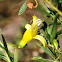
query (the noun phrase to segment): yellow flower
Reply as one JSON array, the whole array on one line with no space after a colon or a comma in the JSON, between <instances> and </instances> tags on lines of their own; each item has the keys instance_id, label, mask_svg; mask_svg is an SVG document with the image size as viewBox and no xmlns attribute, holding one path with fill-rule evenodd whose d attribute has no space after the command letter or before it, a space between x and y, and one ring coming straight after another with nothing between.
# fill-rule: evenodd
<instances>
[{"instance_id":1,"label":"yellow flower","mask_svg":"<svg viewBox=\"0 0 62 62\"><path fill-rule=\"evenodd\" d=\"M24 34L22 39L19 44L19 48L23 48L29 41L33 39L37 39L40 40L44 47L45 47L46 41L42 36L38 35L37 34L39 25L42 23L42 20L37 18L34 14L33 18L32 22L33 21L32 25L28 24L25 25L26 30L27 29Z\"/></svg>"}]
</instances>

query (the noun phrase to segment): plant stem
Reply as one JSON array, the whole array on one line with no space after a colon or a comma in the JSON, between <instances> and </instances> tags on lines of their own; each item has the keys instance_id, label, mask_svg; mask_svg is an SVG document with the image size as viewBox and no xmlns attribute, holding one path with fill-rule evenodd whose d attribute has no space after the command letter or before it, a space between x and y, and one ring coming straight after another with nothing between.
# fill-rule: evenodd
<instances>
[{"instance_id":1,"label":"plant stem","mask_svg":"<svg viewBox=\"0 0 62 62\"><path fill-rule=\"evenodd\" d=\"M62 16L62 12L55 7L52 3L47 0L44 0L50 5L51 5L52 8L56 11L58 11L56 12Z\"/></svg>"},{"instance_id":2,"label":"plant stem","mask_svg":"<svg viewBox=\"0 0 62 62\"><path fill-rule=\"evenodd\" d=\"M54 21L51 33L50 40L51 45L52 44L54 39L55 39L57 31L57 23L58 13L56 13L54 20Z\"/></svg>"}]
</instances>

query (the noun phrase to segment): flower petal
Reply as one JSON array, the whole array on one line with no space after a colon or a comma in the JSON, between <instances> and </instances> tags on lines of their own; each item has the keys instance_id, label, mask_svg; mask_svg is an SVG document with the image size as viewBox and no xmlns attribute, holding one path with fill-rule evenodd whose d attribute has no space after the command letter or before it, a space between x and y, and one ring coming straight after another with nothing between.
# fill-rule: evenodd
<instances>
[{"instance_id":1,"label":"flower petal","mask_svg":"<svg viewBox=\"0 0 62 62\"><path fill-rule=\"evenodd\" d=\"M42 20L38 18L34 15L33 18L32 22L33 21L32 27L33 26L37 25L37 26L41 25L43 21Z\"/></svg>"},{"instance_id":2,"label":"flower petal","mask_svg":"<svg viewBox=\"0 0 62 62\"><path fill-rule=\"evenodd\" d=\"M36 35L38 31L38 26L37 25L33 27L32 28L32 35L33 37L36 36Z\"/></svg>"},{"instance_id":3,"label":"flower petal","mask_svg":"<svg viewBox=\"0 0 62 62\"><path fill-rule=\"evenodd\" d=\"M19 44L19 48L23 48L31 39L32 41L32 32L30 30L26 30L24 34L22 39Z\"/></svg>"},{"instance_id":4,"label":"flower petal","mask_svg":"<svg viewBox=\"0 0 62 62\"><path fill-rule=\"evenodd\" d=\"M34 15L33 18L33 25L36 25L37 21L38 18Z\"/></svg>"},{"instance_id":5,"label":"flower petal","mask_svg":"<svg viewBox=\"0 0 62 62\"><path fill-rule=\"evenodd\" d=\"M46 44L45 46L46 42L46 40L41 36L40 35L36 35L36 36L32 38L37 39L40 41L41 41L41 42L45 48Z\"/></svg>"},{"instance_id":6,"label":"flower petal","mask_svg":"<svg viewBox=\"0 0 62 62\"><path fill-rule=\"evenodd\" d=\"M26 24L25 27L27 30L31 30L32 28L30 24Z\"/></svg>"}]
</instances>

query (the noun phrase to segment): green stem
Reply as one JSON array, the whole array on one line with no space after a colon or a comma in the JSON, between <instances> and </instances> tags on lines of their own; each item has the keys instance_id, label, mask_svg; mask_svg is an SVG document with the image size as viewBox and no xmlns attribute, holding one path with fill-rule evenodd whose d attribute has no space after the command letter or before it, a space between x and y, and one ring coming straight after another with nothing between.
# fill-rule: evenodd
<instances>
[{"instance_id":1,"label":"green stem","mask_svg":"<svg viewBox=\"0 0 62 62\"><path fill-rule=\"evenodd\" d=\"M56 12L56 16L55 16L53 25L51 34L50 39L50 43L53 43L54 38L55 39L57 31L57 22L58 14Z\"/></svg>"},{"instance_id":2,"label":"green stem","mask_svg":"<svg viewBox=\"0 0 62 62\"><path fill-rule=\"evenodd\" d=\"M14 62L18 62L18 49L15 49L14 56Z\"/></svg>"}]
</instances>

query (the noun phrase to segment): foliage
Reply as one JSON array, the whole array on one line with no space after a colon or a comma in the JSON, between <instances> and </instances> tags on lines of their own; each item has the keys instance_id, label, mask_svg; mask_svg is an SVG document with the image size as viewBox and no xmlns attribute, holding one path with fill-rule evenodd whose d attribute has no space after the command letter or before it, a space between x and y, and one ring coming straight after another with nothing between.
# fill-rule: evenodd
<instances>
[{"instance_id":1,"label":"foliage","mask_svg":"<svg viewBox=\"0 0 62 62\"><path fill-rule=\"evenodd\" d=\"M45 14L54 21L52 23L50 22L50 24L49 25L45 21L43 21L44 26L42 26L39 28L39 31L40 29L43 29L45 33L47 39L47 45L46 48L40 45L37 43L38 46L41 47L43 50L52 57L53 60L52 62L54 62L54 61L61 61L60 58L58 58L58 56L62 55L61 51L59 50L61 48L59 47L59 43L58 43L58 35L60 35L62 33L62 30L59 31L59 32L57 32L57 26L58 26L59 15L62 15L62 12L61 11L59 11L59 9L55 7L56 5L58 5L58 1L54 0L54 5L51 3L51 1L45 0L45 2L52 6L53 9L50 8L48 8L48 11L45 11ZM37 58L39 58L39 57L36 57L36 59L35 60L37 60ZM39 35L41 34L41 31ZM38 9L40 9L39 7ZM50 26L52 26L52 28ZM57 54L59 55L57 56ZM40 59L42 59L41 57ZM60 3L61 3L61 0ZM52 50L52 49L54 49ZM55 5L55 6L54 5ZM41 8L42 9L42 8ZM54 10L53 10L54 9ZM46 12L47 12L47 13ZM60 23L61 24L61 23ZM57 58L58 58L58 59Z\"/></svg>"},{"instance_id":2,"label":"foliage","mask_svg":"<svg viewBox=\"0 0 62 62\"><path fill-rule=\"evenodd\" d=\"M18 15L20 15L25 11L27 7L26 3L28 2L26 0L20 9Z\"/></svg>"},{"instance_id":3,"label":"foliage","mask_svg":"<svg viewBox=\"0 0 62 62\"><path fill-rule=\"evenodd\" d=\"M60 49L59 40L58 35L62 34L62 30L56 31L59 29L57 28L59 24L62 25L62 23L59 18L59 14L60 15L62 16L62 12L59 10L58 5L58 1L57 0L51 1L53 0L43 0L43 3L44 1L46 8L47 6L47 12L44 8L43 9L39 3L38 8L37 10L40 11L40 12L45 14L48 18L49 19L53 20L51 21L53 22L49 21L49 25L46 21L47 20L43 20L39 19L35 16L33 16L33 20L30 21L32 22L33 21L32 25L28 24L25 25L26 30L27 29L24 34L22 39L19 44L19 47L15 47L15 49L14 56L8 49L7 44L3 35L1 31L0 29L0 31L3 43L3 45L1 42L0 47L1 48L5 51L5 52L7 56L5 56L0 50L0 57L6 61L9 62L18 62L17 57L18 59L18 54L15 53L17 53L16 49L25 47L28 42L33 39L37 39L40 40L43 45L41 45L36 42L37 45L45 51L45 53L46 53L53 59L49 60L51 59L46 59L39 56L31 58L33 59L31 60L37 60L41 62L48 62L46 61L50 62L48 61L53 62L61 62L60 56L61 58L62 54L62 53ZM24 14L22 13L25 11L27 7L26 3L27 5L27 1L26 0L20 9L18 15ZM43 35L44 36L40 35L43 33L40 32L41 28L44 32L45 36ZM59 2L62 6L62 0L59 0ZM42 26L38 26L39 23L40 25L40 23L44 24ZM46 3L52 7L53 8L48 7L46 4ZM38 36L37 33L39 30L40 34ZM44 10L46 12L41 12ZM54 2L53 4L51 3ZM57 8L56 6L57 4ZM41 21L43 22L40 22Z\"/></svg>"},{"instance_id":4,"label":"foliage","mask_svg":"<svg viewBox=\"0 0 62 62\"><path fill-rule=\"evenodd\" d=\"M0 50L0 57L6 61L9 62L14 62L16 58L15 57L16 53L14 53L14 56L8 49L7 44L3 35L1 31L1 28L0 31L3 43L0 42L0 48L1 48L5 51L6 55L4 55ZM17 50L16 48L15 50Z\"/></svg>"}]
</instances>

